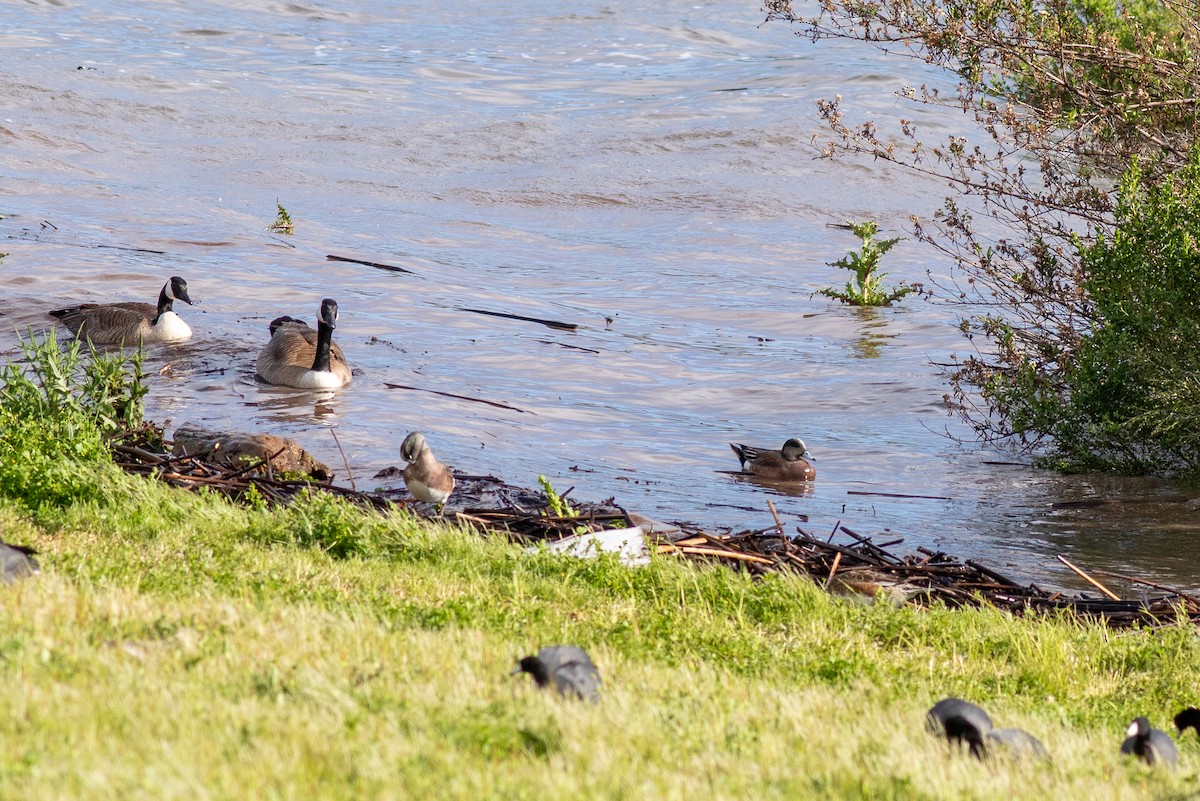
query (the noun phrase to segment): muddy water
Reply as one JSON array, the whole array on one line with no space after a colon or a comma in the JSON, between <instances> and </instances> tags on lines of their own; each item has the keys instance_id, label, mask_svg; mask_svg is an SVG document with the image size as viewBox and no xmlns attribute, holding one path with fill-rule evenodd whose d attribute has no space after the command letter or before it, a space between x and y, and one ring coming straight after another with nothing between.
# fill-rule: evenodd
<instances>
[{"instance_id":1,"label":"muddy water","mask_svg":"<svg viewBox=\"0 0 1200 801\"><path fill-rule=\"evenodd\" d=\"M1188 490L1160 481L1058 476L1018 465L988 464L1011 457L955 440L970 435L947 411L936 363L962 347L952 312L911 298L895 309L863 313L811 295L845 279L826 264L856 243L829 223L874 217L888 233L902 232L908 213L931 214L945 187L872 164L816 160L821 129L812 100L842 92L859 112L880 119L919 117L932 137L963 123L901 106L894 89L942 79L904 60L887 61L855 45L810 46L779 24L765 25L755 2L589 2L562 11L528 0L445 11L441 4L333 3L35 1L0 5L0 251L0 346L11 352L17 328L46 326L45 310L72 302L152 298L169 275L183 275L202 305L181 311L196 331L191 343L154 349L151 415L170 427L188 420L291 434L332 465L343 464L330 430L335 428L358 486L394 463L405 431L422 429L441 458L464 470L531 486L539 473L580 499L608 498L660 518L741 527L769 525L768 497L792 523L827 532L839 520L865 534L886 530L1041 581L1075 586L1051 555L1197 588L1195 511L1169 497ZM351 388L320 394L261 386L252 371L269 319L282 314L312 318L325 295L342 305L337 336L356 372ZM817 459L819 480L789 492L739 479L728 441L777 446L788 436L802 436ZM890 279L914 281L950 266L907 241L888 255ZM570 322L575 332L467 311L466 307ZM267 233L278 197L296 222L294 237ZM330 253L403 267L408 274L326 259ZM1111 497L1138 501L1055 510L1053 503Z\"/></svg>"}]
</instances>

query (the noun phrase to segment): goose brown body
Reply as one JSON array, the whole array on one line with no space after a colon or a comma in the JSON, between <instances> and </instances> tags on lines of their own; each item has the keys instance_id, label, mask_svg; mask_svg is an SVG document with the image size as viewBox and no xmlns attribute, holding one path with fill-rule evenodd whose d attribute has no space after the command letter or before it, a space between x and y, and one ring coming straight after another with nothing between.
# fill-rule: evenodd
<instances>
[{"instance_id":1,"label":"goose brown body","mask_svg":"<svg viewBox=\"0 0 1200 801\"><path fill-rule=\"evenodd\" d=\"M186 281L176 275L165 284L160 292L157 304L137 302L120 302L104 304L86 304L49 311L49 315L61 321L76 337L89 339L93 344L124 344L176 342L191 338L191 328L173 311L173 301L179 300L189 304L193 302L188 295Z\"/></svg>"},{"instance_id":2,"label":"goose brown body","mask_svg":"<svg viewBox=\"0 0 1200 801\"><path fill-rule=\"evenodd\" d=\"M341 348L332 341L332 333L336 326L338 310L336 302L326 298L322 303L316 331L305 321L286 316L274 319L269 327L271 339L259 354L256 364L256 373L264 381L271 384L309 389L342 387L351 381L351 372Z\"/></svg>"}]
</instances>

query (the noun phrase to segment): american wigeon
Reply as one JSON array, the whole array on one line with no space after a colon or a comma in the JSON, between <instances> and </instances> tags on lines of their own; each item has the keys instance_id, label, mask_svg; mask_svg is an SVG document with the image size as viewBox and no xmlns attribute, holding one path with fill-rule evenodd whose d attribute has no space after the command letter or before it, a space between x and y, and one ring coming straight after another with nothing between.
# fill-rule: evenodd
<instances>
[{"instance_id":1,"label":"american wigeon","mask_svg":"<svg viewBox=\"0 0 1200 801\"><path fill-rule=\"evenodd\" d=\"M764 449L737 443L728 443L741 462L743 471L768 479L795 481L806 481L815 479L816 474L815 467L807 460L812 458L802 440L790 437L784 444L781 450Z\"/></svg>"},{"instance_id":2,"label":"american wigeon","mask_svg":"<svg viewBox=\"0 0 1200 801\"><path fill-rule=\"evenodd\" d=\"M551 687L562 696L579 698L594 703L599 701L600 677L597 668L583 649L572 645L558 645L542 647L536 655L522 658L512 672L514 675L520 672L530 673L540 688Z\"/></svg>"},{"instance_id":3,"label":"american wigeon","mask_svg":"<svg viewBox=\"0 0 1200 801\"><path fill-rule=\"evenodd\" d=\"M175 275L162 287L156 305L142 302L122 302L102 304L86 304L49 311L49 315L58 319L77 337L86 338L95 344L124 344L176 342L191 338L191 329L173 310L173 301L179 300L189 304L193 303L188 294L186 280Z\"/></svg>"},{"instance_id":4,"label":"american wigeon","mask_svg":"<svg viewBox=\"0 0 1200 801\"><path fill-rule=\"evenodd\" d=\"M256 364L257 375L267 383L306 389L337 388L351 382L351 372L341 348L331 341L338 317L338 304L334 300L326 298L321 303L316 332L304 321L286 316L274 319L269 326L271 339L259 354Z\"/></svg>"},{"instance_id":5,"label":"american wigeon","mask_svg":"<svg viewBox=\"0 0 1200 801\"><path fill-rule=\"evenodd\" d=\"M438 461L429 447L422 433L414 431L407 435L401 446L401 456L408 464L402 473L407 487L412 495L419 500L437 504L444 504L454 489L455 479L449 468Z\"/></svg>"}]
</instances>

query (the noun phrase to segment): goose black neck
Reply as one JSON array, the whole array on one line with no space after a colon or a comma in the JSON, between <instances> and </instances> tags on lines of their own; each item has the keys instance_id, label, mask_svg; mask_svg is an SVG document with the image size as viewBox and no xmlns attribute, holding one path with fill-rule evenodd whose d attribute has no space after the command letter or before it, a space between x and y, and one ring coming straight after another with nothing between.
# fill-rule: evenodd
<instances>
[{"instance_id":1,"label":"goose black neck","mask_svg":"<svg viewBox=\"0 0 1200 801\"><path fill-rule=\"evenodd\" d=\"M319 372L330 372L331 348L333 329L322 320L318 322L318 329L316 349L312 370Z\"/></svg>"},{"instance_id":2,"label":"goose black neck","mask_svg":"<svg viewBox=\"0 0 1200 801\"><path fill-rule=\"evenodd\" d=\"M168 294L165 284L161 291L158 299L157 310L155 318L151 321L151 325L155 325L163 314L173 310L173 300Z\"/></svg>"}]
</instances>

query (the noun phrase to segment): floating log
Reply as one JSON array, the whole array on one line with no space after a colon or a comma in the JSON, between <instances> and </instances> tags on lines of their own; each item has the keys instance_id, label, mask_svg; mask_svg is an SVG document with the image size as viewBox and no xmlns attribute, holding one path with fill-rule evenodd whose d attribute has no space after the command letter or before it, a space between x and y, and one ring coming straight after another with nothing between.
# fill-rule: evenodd
<instances>
[{"instance_id":1,"label":"floating log","mask_svg":"<svg viewBox=\"0 0 1200 801\"><path fill-rule=\"evenodd\" d=\"M333 261L358 264L386 271L410 274L415 274L414 271L404 268L398 266L330 254L326 254L327 261Z\"/></svg>"},{"instance_id":2,"label":"floating log","mask_svg":"<svg viewBox=\"0 0 1200 801\"><path fill-rule=\"evenodd\" d=\"M460 310L478 314L536 323L558 330L575 331L579 327L575 324L508 313L463 307L456 307Z\"/></svg>"}]
</instances>

